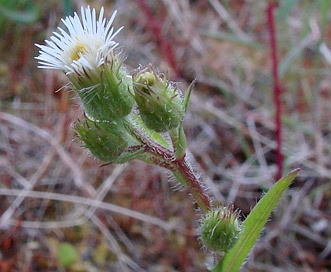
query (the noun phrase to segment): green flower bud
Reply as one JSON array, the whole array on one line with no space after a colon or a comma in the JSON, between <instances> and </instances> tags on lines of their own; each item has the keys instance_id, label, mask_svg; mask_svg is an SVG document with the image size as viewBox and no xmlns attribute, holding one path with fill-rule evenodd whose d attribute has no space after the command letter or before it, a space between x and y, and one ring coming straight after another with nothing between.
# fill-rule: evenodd
<instances>
[{"instance_id":1,"label":"green flower bud","mask_svg":"<svg viewBox=\"0 0 331 272\"><path fill-rule=\"evenodd\" d=\"M95 157L104 162L111 163L115 162L119 159L121 155L127 148L131 144L137 144L133 138L127 132L124 127L124 123L117 123L116 121L108 122L96 122L89 120L87 117L85 121L81 121L79 120L75 123L74 127L79 139L83 142L84 147L88 148Z\"/></svg>"},{"instance_id":2,"label":"green flower bud","mask_svg":"<svg viewBox=\"0 0 331 272\"><path fill-rule=\"evenodd\" d=\"M120 61L114 56L110 62L105 63L93 71L91 70L81 75L74 73L67 75L73 84L76 92L80 98L82 105L87 116L91 119L97 121L110 121L119 119L125 117L131 112L134 102L132 94L132 82L130 78L121 66Z\"/></svg>"},{"instance_id":3,"label":"green flower bud","mask_svg":"<svg viewBox=\"0 0 331 272\"><path fill-rule=\"evenodd\" d=\"M238 219L238 212L233 210L232 205L227 207L221 207L214 210L208 212L205 217L202 221L201 230L201 239L204 245L212 250L216 252L226 252L234 246L238 239L241 231L241 225Z\"/></svg>"},{"instance_id":4,"label":"green flower bud","mask_svg":"<svg viewBox=\"0 0 331 272\"><path fill-rule=\"evenodd\" d=\"M148 72L146 67L133 76L133 80L135 96L134 97L139 109L141 117L147 127L157 132L165 132L177 127L183 120L185 112L183 102L182 93L171 84L163 77L157 74L151 69Z\"/></svg>"}]
</instances>

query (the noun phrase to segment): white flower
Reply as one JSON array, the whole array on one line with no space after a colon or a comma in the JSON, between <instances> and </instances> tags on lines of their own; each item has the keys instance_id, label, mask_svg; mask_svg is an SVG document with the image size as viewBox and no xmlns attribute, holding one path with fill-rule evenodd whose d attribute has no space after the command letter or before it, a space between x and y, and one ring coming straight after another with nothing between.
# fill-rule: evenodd
<instances>
[{"instance_id":1,"label":"white flower","mask_svg":"<svg viewBox=\"0 0 331 272\"><path fill-rule=\"evenodd\" d=\"M106 25L106 20L103 16L105 11L102 7L100 11L99 18L96 20L96 11L88 6L87 8L81 8L81 19L75 12L73 17L69 16L62 20L68 31L67 32L58 26L59 32L54 32L50 39L45 41L46 45L35 44L40 48L40 54L37 58L39 64L38 68L55 69L62 70L68 75L72 73L82 74L97 69L112 58L112 52L118 44L113 39L123 27L119 29L114 33L114 28L111 26L116 14L116 10L112 15Z\"/></svg>"}]
</instances>

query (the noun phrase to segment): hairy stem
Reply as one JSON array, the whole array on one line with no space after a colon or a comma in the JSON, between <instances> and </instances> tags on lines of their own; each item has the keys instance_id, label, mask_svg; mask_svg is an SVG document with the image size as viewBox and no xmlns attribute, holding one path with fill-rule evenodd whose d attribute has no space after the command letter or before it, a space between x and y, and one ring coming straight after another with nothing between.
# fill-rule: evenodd
<instances>
[{"instance_id":1,"label":"hairy stem","mask_svg":"<svg viewBox=\"0 0 331 272\"><path fill-rule=\"evenodd\" d=\"M155 137L154 140L152 135L148 135L140 129L136 119L133 123L137 124L136 125L128 127L133 135L141 142L144 147L144 154L148 156L142 157L141 158L143 161L157 165L171 171L179 182L187 189L194 199L200 209L204 214L208 212L212 206L211 201L206 191L199 178L195 172L187 159L185 154L179 158L176 158L175 150L171 150L171 149L159 144Z\"/></svg>"},{"instance_id":2,"label":"hairy stem","mask_svg":"<svg viewBox=\"0 0 331 272\"><path fill-rule=\"evenodd\" d=\"M192 196L203 213L205 214L210 210L211 206L211 201L200 181L196 174L188 162L184 157L183 159L178 160L174 161L175 166L177 167L173 171L174 176L186 187Z\"/></svg>"},{"instance_id":3,"label":"hairy stem","mask_svg":"<svg viewBox=\"0 0 331 272\"><path fill-rule=\"evenodd\" d=\"M205 214L210 210L211 206L211 201L197 175L192 168L189 162L185 158L179 159L173 159L175 155L173 152L163 147L159 148L156 146L146 146L145 149L146 152L153 154L152 162L158 165L171 171L179 182L188 190L199 207L201 211Z\"/></svg>"}]
</instances>

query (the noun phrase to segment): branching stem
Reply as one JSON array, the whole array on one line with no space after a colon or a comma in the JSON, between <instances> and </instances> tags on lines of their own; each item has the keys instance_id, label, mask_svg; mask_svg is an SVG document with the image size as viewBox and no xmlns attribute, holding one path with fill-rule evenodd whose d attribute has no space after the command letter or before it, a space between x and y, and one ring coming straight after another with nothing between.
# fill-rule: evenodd
<instances>
[{"instance_id":1,"label":"branching stem","mask_svg":"<svg viewBox=\"0 0 331 272\"><path fill-rule=\"evenodd\" d=\"M145 146L145 152L151 155L150 159L152 163L158 165L171 171L180 183L187 189L194 199L202 212L205 214L211 209L211 200L199 179L199 178L184 155L181 159L175 159L175 153L167 148L155 142L145 135L140 131L136 133Z\"/></svg>"}]
</instances>

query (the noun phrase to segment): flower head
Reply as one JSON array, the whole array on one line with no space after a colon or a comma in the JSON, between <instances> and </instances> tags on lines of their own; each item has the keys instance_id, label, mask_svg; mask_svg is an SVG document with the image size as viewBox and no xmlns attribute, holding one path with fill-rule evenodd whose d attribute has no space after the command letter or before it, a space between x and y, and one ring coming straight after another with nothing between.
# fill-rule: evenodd
<instances>
[{"instance_id":1,"label":"flower head","mask_svg":"<svg viewBox=\"0 0 331 272\"><path fill-rule=\"evenodd\" d=\"M36 58L39 62L39 68L57 69L65 72L82 103L85 113L91 120L98 121L110 121L122 118L126 116L131 112L134 102L132 95L132 81L123 68L121 58L114 50L118 44L113 39L122 28L114 32L114 28L111 26L116 14L116 10L107 23L104 17L104 9L101 8L98 20L96 16L96 11L88 6L87 8L81 8L81 19L75 12L74 17L70 16L62 20L67 29L67 32L58 26L58 32L54 32L50 39L45 41L46 45L36 45L40 50L40 55Z\"/></svg>"},{"instance_id":2,"label":"flower head","mask_svg":"<svg viewBox=\"0 0 331 272\"><path fill-rule=\"evenodd\" d=\"M69 16L62 20L67 29L67 32L58 26L58 32L54 32L50 39L45 41L46 45L35 44L40 48L40 55L35 58L39 60L39 68L56 69L61 70L68 74L75 72L75 73L82 74L87 71L96 69L102 65L108 60L110 53L114 50L118 43L113 40L114 38L122 28L118 29L115 33L113 27L111 27L113 21L116 15L115 11L106 25L106 19L103 17L105 9L101 8L98 20L96 17L96 11L88 6L87 8L81 8L81 19L75 12L73 17Z\"/></svg>"}]
</instances>

